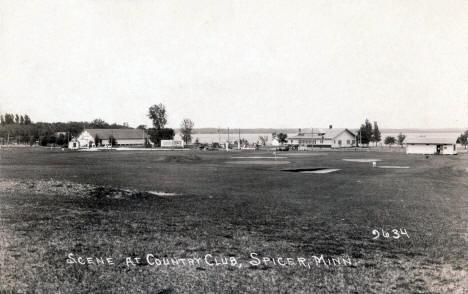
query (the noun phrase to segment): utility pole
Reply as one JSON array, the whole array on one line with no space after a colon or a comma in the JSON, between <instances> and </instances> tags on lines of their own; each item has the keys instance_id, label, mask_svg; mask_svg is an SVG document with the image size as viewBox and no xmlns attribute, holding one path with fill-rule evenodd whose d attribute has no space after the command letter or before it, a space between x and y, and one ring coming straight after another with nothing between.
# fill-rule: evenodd
<instances>
[{"instance_id":1,"label":"utility pole","mask_svg":"<svg viewBox=\"0 0 468 294\"><path fill-rule=\"evenodd\" d=\"M314 149L313 150L314 146L314 130L312 126L311 129L311 133L312 133L311 137L312 139L311 138L312 146L312 152Z\"/></svg>"},{"instance_id":2,"label":"utility pole","mask_svg":"<svg viewBox=\"0 0 468 294\"><path fill-rule=\"evenodd\" d=\"M239 131L238 136L238 148L239 150L241 145L240 142L240 127L239 129L238 133Z\"/></svg>"}]
</instances>

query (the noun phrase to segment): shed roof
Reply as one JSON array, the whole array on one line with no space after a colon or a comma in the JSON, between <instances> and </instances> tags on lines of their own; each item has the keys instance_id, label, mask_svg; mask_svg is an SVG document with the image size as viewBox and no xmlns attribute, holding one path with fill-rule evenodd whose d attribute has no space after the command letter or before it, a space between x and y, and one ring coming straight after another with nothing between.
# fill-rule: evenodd
<instances>
[{"instance_id":1,"label":"shed roof","mask_svg":"<svg viewBox=\"0 0 468 294\"><path fill-rule=\"evenodd\" d=\"M326 139L331 139L335 138L342 133L346 131L348 132L354 136L356 136L353 132L348 129L344 128L337 128L335 129L318 129L317 133L305 133L299 134L295 136L290 137L287 139L321 139L322 137Z\"/></svg>"},{"instance_id":2,"label":"shed roof","mask_svg":"<svg viewBox=\"0 0 468 294\"><path fill-rule=\"evenodd\" d=\"M93 138L97 135L100 139L109 139L110 136L113 136L116 140L123 139L140 139L147 138L147 135L145 131L141 129L85 129L84 131L88 132Z\"/></svg>"},{"instance_id":3,"label":"shed roof","mask_svg":"<svg viewBox=\"0 0 468 294\"><path fill-rule=\"evenodd\" d=\"M412 137L414 138L409 138L405 140L405 143L410 144L456 144L457 138L449 137Z\"/></svg>"}]
</instances>

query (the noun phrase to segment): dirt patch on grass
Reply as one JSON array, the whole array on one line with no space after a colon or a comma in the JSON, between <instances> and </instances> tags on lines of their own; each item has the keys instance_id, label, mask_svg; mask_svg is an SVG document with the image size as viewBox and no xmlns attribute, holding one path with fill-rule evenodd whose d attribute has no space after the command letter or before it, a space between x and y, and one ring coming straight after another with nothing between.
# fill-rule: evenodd
<instances>
[{"instance_id":1,"label":"dirt patch on grass","mask_svg":"<svg viewBox=\"0 0 468 294\"><path fill-rule=\"evenodd\" d=\"M59 181L52 179L50 180L21 180L23 181L6 180L0 181L0 192L11 193L45 194L63 197L85 198L91 200L100 200L145 198L157 196L167 196L182 195L180 194L162 192L140 191L133 189L120 189L109 186L102 186L64 181Z\"/></svg>"},{"instance_id":2,"label":"dirt patch on grass","mask_svg":"<svg viewBox=\"0 0 468 294\"><path fill-rule=\"evenodd\" d=\"M0 192L17 192L21 193L21 192L33 194L57 194L65 196L90 194L97 187L92 185L86 184L82 184L71 182L67 182L52 180L23 180L19 181L9 180L4 180L0 181Z\"/></svg>"},{"instance_id":3,"label":"dirt patch on grass","mask_svg":"<svg viewBox=\"0 0 468 294\"><path fill-rule=\"evenodd\" d=\"M176 196L182 195L181 194L169 192L157 191L148 191L148 193L153 195L165 197Z\"/></svg>"}]
</instances>

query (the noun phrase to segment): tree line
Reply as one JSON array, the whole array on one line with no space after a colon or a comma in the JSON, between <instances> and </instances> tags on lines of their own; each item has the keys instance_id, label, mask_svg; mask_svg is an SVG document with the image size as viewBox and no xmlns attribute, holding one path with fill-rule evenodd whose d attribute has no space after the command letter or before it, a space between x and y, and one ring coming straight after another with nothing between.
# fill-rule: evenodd
<instances>
[{"instance_id":1,"label":"tree line","mask_svg":"<svg viewBox=\"0 0 468 294\"><path fill-rule=\"evenodd\" d=\"M42 146L55 145L61 146L68 144L69 140L77 136L85 129L112 129L129 128L128 125L110 124L99 118L89 122L56 122L52 123L42 122L33 122L28 114L18 114L6 113L0 115L0 144L9 144L13 143L22 144L28 144L32 145L37 143ZM152 141L159 147L161 140L172 140L176 134L173 128L166 128L168 115L165 107L162 103L153 105L149 108L147 116L152 120L153 127L147 129L145 125L140 125L137 128L146 130ZM180 125L181 138L188 145L192 140L192 133L194 126L194 122L188 118L184 118Z\"/></svg>"},{"instance_id":2,"label":"tree line","mask_svg":"<svg viewBox=\"0 0 468 294\"><path fill-rule=\"evenodd\" d=\"M381 140L381 133L379 129L378 124L375 120L373 126L367 118L361 126L357 133L357 140L358 144L363 145L367 145L371 143L375 143L376 147ZM384 140L384 144L388 145L392 145L396 143L402 146L405 139L406 139L406 135L400 133L396 138L392 136L387 136Z\"/></svg>"},{"instance_id":3,"label":"tree line","mask_svg":"<svg viewBox=\"0 0 468 294\"><path fill-rule=\"evenodd\" d=\"M0 114L0 124L1 126L14 124L27 125L31 124L31 120L29 116L26 114L25 115L19 114L14 114L6 113L4 114Z\"/></svg>"},{"instance_id":4,"label":"tree line","mask_svg":"<svg viewBox=\"0 0 468 294\"><path fill-rule=\"evenodd\" d=\"M66 145L71 138L76 137L85 129L90 128L101 128L105 129L116 128L129 128L127 126L116 124L110 124L100 119L96 119L90 122L72 122L56 122L52 123L42 122L38 122L34 123L27 114L22 115L6 113L4 114L0 114L0 144L10 144L12 143L33 145L37 143L42 146L55 145L61 146Z\"/></svg>"}]
</instances>

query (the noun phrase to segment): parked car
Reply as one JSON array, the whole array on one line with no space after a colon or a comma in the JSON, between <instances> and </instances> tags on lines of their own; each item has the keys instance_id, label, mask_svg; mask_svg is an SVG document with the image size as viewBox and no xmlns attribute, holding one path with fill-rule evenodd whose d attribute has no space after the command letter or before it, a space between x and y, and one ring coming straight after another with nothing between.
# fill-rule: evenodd
<instances>
[{"instance_id":1,"label":"parked car","mask_svg":"<svg viewBox=\"0 0 468 294\"><path fill-rule=\"evenodd\" d=\"M276 151L289 151L290 147L289 145L285 145L283 146L278 146L276 149Z\"/></svg>"}]
</instances>

